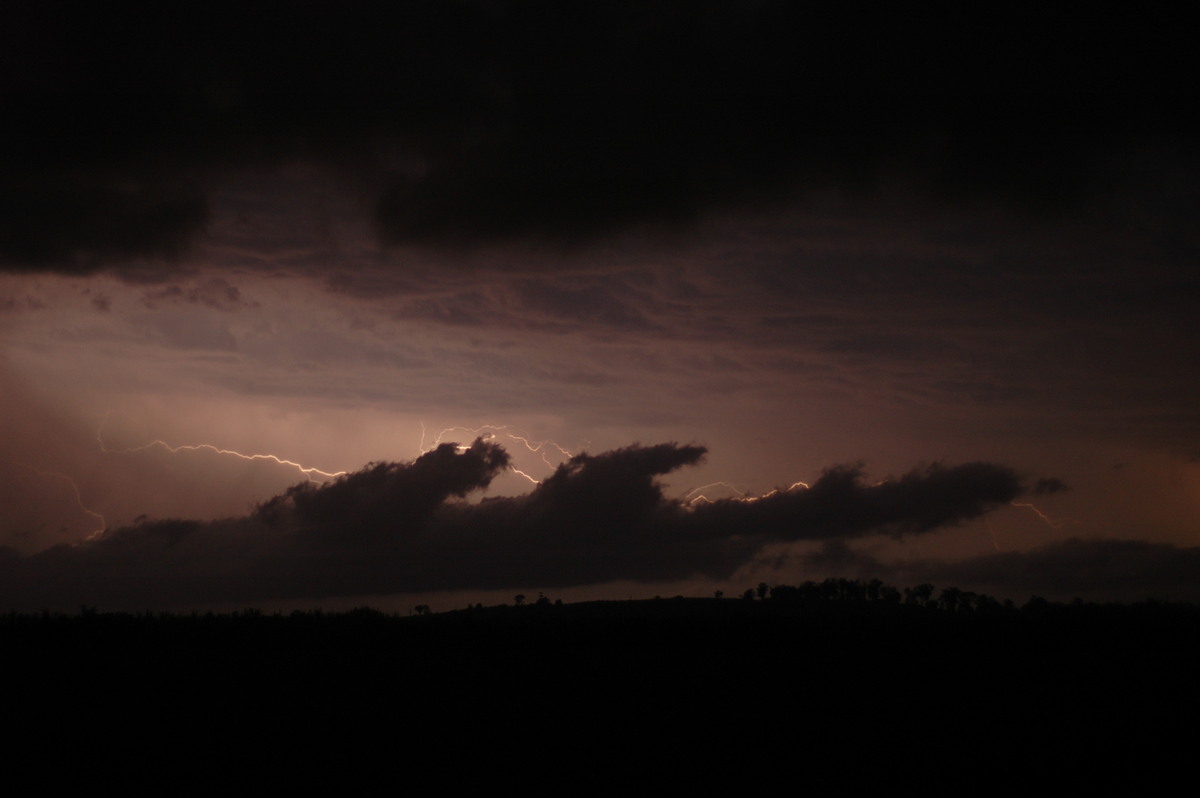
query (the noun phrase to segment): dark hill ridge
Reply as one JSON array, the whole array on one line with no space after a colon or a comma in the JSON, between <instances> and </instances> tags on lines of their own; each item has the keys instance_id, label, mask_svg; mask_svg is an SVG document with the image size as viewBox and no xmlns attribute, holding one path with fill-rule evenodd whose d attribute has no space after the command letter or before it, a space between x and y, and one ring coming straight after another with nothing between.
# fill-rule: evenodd
<instances>
[{"instance_id":1,"label":"dark hill ridge","mask_svg":"<svg viewBox=\"0 0 1200 798\"><path fill-rule=\"evenodd\" d=\"M1195 743L1194 732L1179 724L1197 709L1200 609L1182 604L1060 605L1034 601L1020 609L989 603L853 598L854 582L845 590L776 590L766 599L693 598L483 607L427 615L395 616L368 609L339 613L196 615L102 614L0 617L5 674L15 689L9 720L37 740L119 761L133 745L140 753L137 772L158 783L205 758L208 776L244 770L247 784L276 790L328 776L341 785L384 772L397 788L430 767L446 778L618 786L633 780L722 789L803 771L806 785L923 786L958 791L1047 780L1071 785L1160 784Z\"/></svg>"}]
</instances>

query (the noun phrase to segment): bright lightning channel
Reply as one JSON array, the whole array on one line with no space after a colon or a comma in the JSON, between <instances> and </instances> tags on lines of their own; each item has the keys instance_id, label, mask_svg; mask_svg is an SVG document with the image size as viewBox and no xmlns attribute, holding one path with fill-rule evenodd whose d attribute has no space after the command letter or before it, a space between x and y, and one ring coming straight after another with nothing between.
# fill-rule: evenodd
<instances>
[{"instance_id":1,"label":"bright lightning channel","mask_svg":"<svg viewBox=\"0 0 1200 798\"><path fill-rule=\"evenodd\" d=\"M529 452L538 454L547 467L556 468L559 463L552 462L548 456L548 450L555 450L563 458L571 458L575 454L552 440L532 441L528 435L518 434L524 431L512 425L485 424L475 428L470 428L463 426L454 426L443 429L434 436L430 444L426 446L427 430L425 424L421 422L421 438L419 446L419 455L437 448L446 436L453 432L464 432L470 437L494 440L500 434L524 446ZM510 463L507 469L524 478L534 485L540 485L541 481ZM463 444L456 444L458 451L466 451L469 447Z\"/></svg>"},{"instance_id":2,"label":"bright lightning channel","mask_svg":"<svg viewBox=\"0 0 1200 798\"><path fill-rule=\"evenodd\" d=\"M157 447L172 453L207 450L220 455L232 456L248 461L256 461L261 460L274 462L280 465L293 468L305 476L310 482L321 483L333 480L346 474L346 471L330 472L313 467L307 467L297 462L282 458L273 454L247 454L233 450L221 448L211 444L179 445L175 447L159 438L140 446L122 449L110 449L106 445L99 429L96 437L102 453L131 453L148 450ZM313 476L317 475L324 479L318 479Z\"/></svg>"},{"instance_id":3,"label":"bright lightning channel","mask_svg":"<svg viewBox=\"0 0 1200 798\"><path fill-rule=\"evenodd\" d=\"M808 490L812 486L802 481L798 481L781 490L777 488L759 496L753 496L741 490L728 481L718 481L695 488L684 494L683 500L685 504L690 506L699 503L711 504L715 502L702 492L715 486L722 486L740 495L727 499L745 503L752 503L780 493L789 493L798 489Z\"/></svg>"}]
</instances>

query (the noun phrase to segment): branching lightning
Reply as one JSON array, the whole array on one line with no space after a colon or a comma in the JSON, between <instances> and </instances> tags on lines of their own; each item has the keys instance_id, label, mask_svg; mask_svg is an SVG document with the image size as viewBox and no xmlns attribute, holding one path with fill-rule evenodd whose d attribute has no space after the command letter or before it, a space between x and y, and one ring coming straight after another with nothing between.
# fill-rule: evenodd
<instances>
[{"instance_id":1,"label":"branching lightning","mask_svg":"<svg viewBox=\"0 0 1200 798\"><path fill-rule=\"evenodd\" d=\"M532 441L528 435L518 434L524 431L511 425L484 424L476 428L470 428L462 426L454 426L443 429L434 436L431 443L426 446L427 428L422 421L419 454L423 454L439 446L447 435L453 432L465 432L467 437L494 440L501 434L525 447L529 452L539 455L545 465L552 469L560 464L552 461L548 455L549 450L557 451L561 458L571 458L575 454L552 440ZM524 478L534 485L539 485L542 481L510 463L507 469ZM457 444L459 451L465 451L468 447L463 444Z\"/></svg>"},{"instance_id":2,"label":"branching lightning","mask_svg":"<svg viewBox=\"0 0 1200 798\"><path fill-rule=\"evenodd\" d=\"M746 493L727 481L718 481L693 488L683 495L683 502L688 505L699 503L713 503L713 500L701 492L717 486L722 486L738 494L737 500L741 501L746 499Z\"/></svg>"},{"instance_id":3,"label":"branching lightning","mask_svg":"<svg viewBox=\"0 0 1200 798\"><path fill-rule=\"evenodd\" d=\"M1051 528L1057 530L1070 523L1077 523L1077 519L1054 519L1031 502L1019 502L1014 500L1009 502L1012 507L1032 512L1042 523ZM985 518L983 523L995 551L999 552L1003 550L1000 545L996 531L993 527L990 519Z\"/></svg>"},{"instance_id":4,"label":"branching lightning","mask_svg":"<svg viewBox=\"0 0 1200 798\"><path fill-rule=\"evenodd\" d=\"M528 436L515 433L522 431L511 425L485 424L473 429L461 426L454 426L443 429L435 437L429 446L425 446L426 430L425 426L422 422L422 435L420 447L421 454L436 448L448 433L456 431L466 432L470 436L491 439L497 437L496 433L502 433L511 440L521 443L529 451L540 455L547 466L556 467L557 463L550 462L545 453L548 447L557 450L562 457L569 458L575 454L550 439L537 442L531 441Z\"/></svg>"}]
</instances>

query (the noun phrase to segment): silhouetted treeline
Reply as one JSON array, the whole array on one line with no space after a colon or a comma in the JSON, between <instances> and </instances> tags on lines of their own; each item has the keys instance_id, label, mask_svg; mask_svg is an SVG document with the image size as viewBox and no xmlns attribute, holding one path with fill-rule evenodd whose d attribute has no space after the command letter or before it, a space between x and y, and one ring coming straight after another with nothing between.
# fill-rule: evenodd
<instances>
[{"instance_id":1,"label":"silhouetted treeline","mask_svg":"<svg viewBox=\"0 0 1200 798\"><path fill-rule=\"evenodd\" d=\"M362 608L347 612L188 614L97 612L0 616L1 667L10 690L8 719L30 749L84 752L127 769L121 776L159 785L179 778L224 783L236 769L238 784L251 790L302 787L321 776L347 788L381 778L398 790L422 773L480 773L500 782L617 785L633 779L708 790L742 784L747 771L766 777L803 771L807 785L849 788L919 784L937 793L1040 784L1163 786L1196 738L1176 721L1194 710L1200 698L1200 607L1149 601L1125 606L1031 600L1019 607L951 588L893 588L877 581L830 580L750 589L751 598L674 598L558 604L550 600L405 615Z\"/></svg>"},{"instance_id":2,"label":"silhouetted treeline","mask_svg":"<svg viewBox=\"0 0 1200 798\"><path fill-rule=\"evenodd\" d=\"M760 583L741 594L742 600L767 602L774 608L816 607L854 604L873 605L878 608L903 606L961 614L999 611L1033 613L1078 613L1119 615L1131 612L1200 613L1200 605L1185 602L1150 599L1140 602L1086 602L1079 598L1063 603L1034 595L1021 605L984 594L950 587L940 589L928 583L898 589L879 580L831 578L818 582L809 580L797 585ZM0 629L50 623L70 625L104 623L147 625L154 622L230 626L246 623L360 625L368 618L372 623L403 620L405 613L383 611L365 606L346 611L296 610L289 613L265 614L254 607L229 613L103 612L94 607L81 606L77 614L45 611L38 613L9 612L0 616ZM486 613L493 619L543 617L534 615L508 616L509 611L552 608L577 618L609 613L617 615L658 614L662 597L646 600L594 601L566 605L541 593L534 602L518 592L510 605L468 604L466 608L438 612L426 604L415 605L406 616L451 615L455 613ZM712 613L708 599L673 596L673 607L687 606L687 613L699 616ZM733 601L721 591L716 591L715 599Z\"/></svg>"}]
</instances>

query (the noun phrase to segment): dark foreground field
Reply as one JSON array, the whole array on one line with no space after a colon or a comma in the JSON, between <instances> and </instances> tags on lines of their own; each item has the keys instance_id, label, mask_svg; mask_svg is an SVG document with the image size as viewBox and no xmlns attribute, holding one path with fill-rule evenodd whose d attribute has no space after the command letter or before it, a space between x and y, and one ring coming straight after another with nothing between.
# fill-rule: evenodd
<instances>
[{"instance_id":1,"label":"dark foreground field","mask_svg":"<svg viewBox=\"0 0 1200 798\"><path fill-rule=\"evenodd\" d=\"M9 698L10 764L37 772L44 792L68 780L161 790L186 785L254 793L312 787L388 792L467 789L626 793L669 787L690 792L851 790L914 787L936 793L1027 792L1042 786L1074 794L1116 784L1167 790L1190 766L1197 740L1200 609L1178 605L1091 606L1032 603L1021 609L989 604L884 601L780 594L779 599L682 599L480 608L400 618L365 609L339 614L132 615L95 613L0 617L0 653Z\"/></svg>"}]
</instances>

